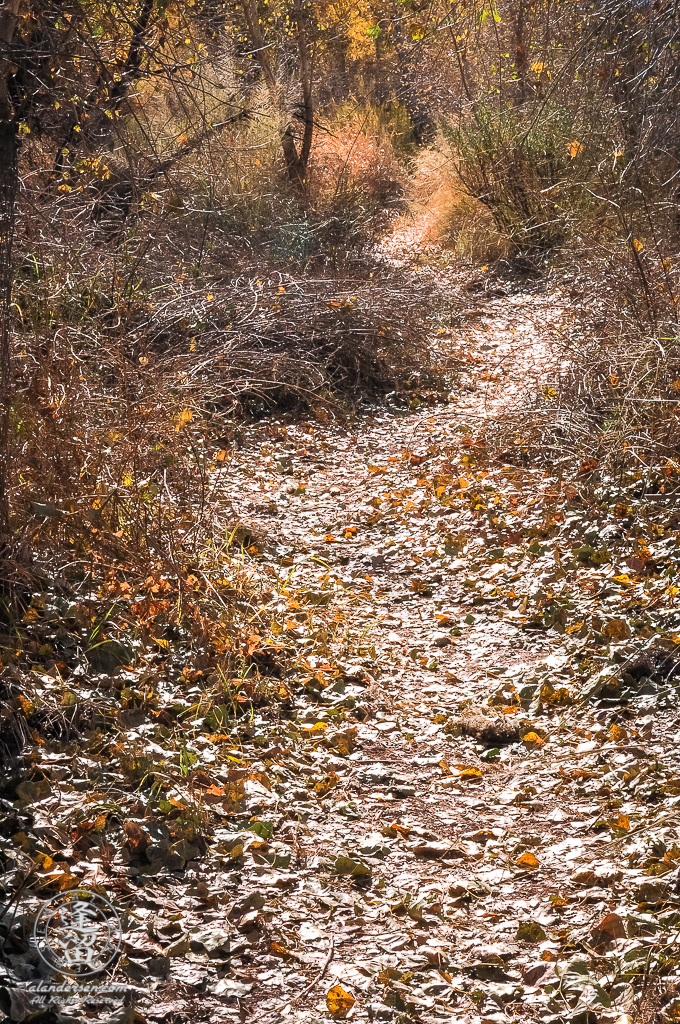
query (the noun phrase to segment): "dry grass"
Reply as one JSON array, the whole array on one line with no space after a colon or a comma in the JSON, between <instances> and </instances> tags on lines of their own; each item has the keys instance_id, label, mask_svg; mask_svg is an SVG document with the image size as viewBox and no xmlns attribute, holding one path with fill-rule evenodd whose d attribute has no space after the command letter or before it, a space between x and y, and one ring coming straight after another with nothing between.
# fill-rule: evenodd
<instances>
[{"instance_id":1,"label":"dry grass","mask_svg":"<svg viewBox=\"0 0 680 1024\"><path fill-rule=\"evenodd\" d=\"M464 260L493 262L507 253L507 243L498 233L487 209L476 199L467 193L453 172L452 155L448 144L440 136L436 146L420 151L414 161L405 193L406 208L392 224L392 234L403 245L405 238L415 251L439 247L447 249Z\"/></svg>"}]
</instances>

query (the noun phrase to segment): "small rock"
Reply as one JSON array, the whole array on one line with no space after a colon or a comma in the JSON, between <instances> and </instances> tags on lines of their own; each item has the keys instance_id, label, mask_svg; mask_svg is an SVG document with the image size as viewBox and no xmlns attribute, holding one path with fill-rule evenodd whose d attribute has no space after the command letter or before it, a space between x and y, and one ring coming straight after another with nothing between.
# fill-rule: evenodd
<instances>
[{"instance_id":1,"label":"small rock","mask_svg":"<svg viewBox=\"0 0 680 1024\"><path fill-rule=\"evenodd\" d=\"M443 842L431 842L427 843L422 843L411 848L416 857L423 859L437 860L452 856L453 850L449 843Z\"/></svg>"},{"instance_id":2,"label":"small rock","mask_svg":"<svg viewBox=\"0 0 680 1024\"><path fill-rule=\"evenodd\" d=\"M416 788L412 785L394 784L389 787L389 793L397 799L402 799L414 796L416 792Z\"/></svg>"}]
</instances>

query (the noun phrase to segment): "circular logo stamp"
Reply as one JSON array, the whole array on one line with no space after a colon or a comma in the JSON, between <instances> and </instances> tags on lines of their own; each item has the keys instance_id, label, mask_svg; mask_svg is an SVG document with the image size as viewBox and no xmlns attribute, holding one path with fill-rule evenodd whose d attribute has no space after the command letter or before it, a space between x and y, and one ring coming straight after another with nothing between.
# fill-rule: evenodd
<instances>
[{"instance_id":1,"label":"circular logo stamp","mask_svg":"<svg viewBox=\"0 0 680 1024\"><path fill-rule=\"evenodd\" d=\"M122 929L118 914L108 900L92 890L81 887L58 895L44 904L35 920L34 939L38 953L49 967L62 973L83 977L94 975L108 968L116 958L122 940Z\"/></svg>"}]
</instances>

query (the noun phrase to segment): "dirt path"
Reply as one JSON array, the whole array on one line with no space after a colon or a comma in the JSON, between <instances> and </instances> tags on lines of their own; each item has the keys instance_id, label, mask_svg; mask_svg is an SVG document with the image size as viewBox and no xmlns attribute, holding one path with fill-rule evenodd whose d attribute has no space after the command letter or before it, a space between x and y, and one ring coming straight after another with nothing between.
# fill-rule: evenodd
<instances>
[{"instance_id":1,"label":"dirt path","mask_svg":"<svg viewBox=\"0 0 680 1024\"><path fill-rule=\"evenodd\" d=\"M227 468L229 498L244 520L276 542L263 557L281 562L289 576L278 597L289 617L282 635L270 641L291 648L309 677L306 698L292 702L278 740L261 755L271 789L261 788L251 810L273 826L265 861L248 863L241 877L246 922L232 962L243 999L224 1019L323 1021L349 1016L354 1021L625 1021L634 1006L634 976L673 949L672 885L662 878L678 861L674 744L658 727L662 704L657 687L635 710L620 701L580 703L580 682L630 652L630 629L616 614L633 582L623 562L571 555L589 529L612 532L613 514L578 501L577 490L529 461L522 470L490 456L484 444L485 418L515 412L518 396L531 378L549 374L545 326L560 315L554 299L520 294L486 302L484 315L464 334L468 363L449 404L404 415L381 414L351 427L271 428L256 450L243 450ZM324 603L328 660L304 653ZM292 734L301 739L294 753L284 751ZM653 634L641 626L638 645Z\"/></svg>"},{"instance_id":2,"label":"dirt path","mask_svg":"<svg viewBox=\"0 0 680 1024\"><path fill-rule=\"evenodd\" d=\"M115 996L111 1013L86 985L59 999L59 1010L39 1016L26 982L43 969L30 945L31 907L12 918L0 986L0 1006L10 1020L185 1024L232 1022L319 1024L333 1020L471 1024L536 1020L561 1024L663 1024L680 1016L679 897L680 839L679 688L662 661L629 663L646 646L680 644L677 577L680 573L680 522L663 490L650 499L641 480L593 478L589 462L562 476L532 444L526 409L529 394L551 399L555 360L546 340L564 315L556 295L538 293L470 296L468 313L438 339L454 370L448 402L364 413L350 425L265 423L215 462L213 484L231 532L236 510L243 524L230 534L231 557L206 549L197 573L228 572L229 599L220 605L233 639L217 650L195 651L190 668L168 641L140 663L72 680L65 700L108 702L108 730L63 731L36 738L5 802L16 864L61 893L83 884L100 888L119 910L124 936L111 981L128 987L125 1008Z\"/></svg>"}]
</instances>

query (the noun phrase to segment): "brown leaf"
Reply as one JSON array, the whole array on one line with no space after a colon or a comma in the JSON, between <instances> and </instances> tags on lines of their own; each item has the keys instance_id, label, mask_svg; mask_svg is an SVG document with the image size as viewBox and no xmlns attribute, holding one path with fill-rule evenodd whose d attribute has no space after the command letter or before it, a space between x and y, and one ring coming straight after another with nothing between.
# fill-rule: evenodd
<instances>
[{"instance_id":1,"label":"brown leaf","mask_svg":"<svg viewBox=\"0 0 680 1024\"><path fill-rule=\"evenodd\" d=\"M126 845L131 852L137 854L142 854L146 850L150 843L150 837L136 822L129 820L124 822L123 829L127 837Z\"/></svg>"},{"instance_id":2,"label":"brown leaf","mask_svg":"<svg viewBox=\"0 0 680 1024\"><path fill-rule=\"evenodd\" d=\"M591 931L591 936L596 946L606 946L611 944L617 939L626 937L626 932L624 923L620 916L615 913L608 913L600 922L595 925Z\"/></svg>"}]
</instances>

